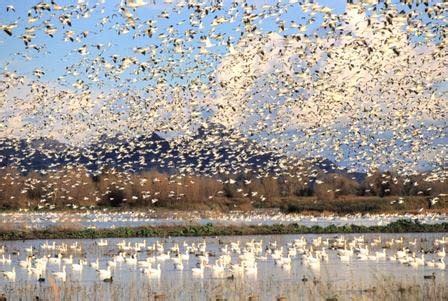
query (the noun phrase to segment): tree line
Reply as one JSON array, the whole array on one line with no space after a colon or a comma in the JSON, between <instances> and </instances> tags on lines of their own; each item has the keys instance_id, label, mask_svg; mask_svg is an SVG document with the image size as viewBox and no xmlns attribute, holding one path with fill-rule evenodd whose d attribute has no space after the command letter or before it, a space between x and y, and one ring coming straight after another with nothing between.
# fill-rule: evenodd
<instances>
[{"instance_id":1,"label":"tree line","mask_svg":"<svg viewBox=\"0 0 448 301\"><path fill-rule=\"evenodd\" d=\"M380 198L390 196L420 196L435 197L448 192L448 184L442 180L429 180L425 173L401 178L396 173L375 171L368 174L363 181L358 181L345 174L318 172L313 178L299 175L263 176L247 174L219 176L169 174L153 170L136 173L123 172L113 169L106 169L94 176L83 166L67 166L61 169L44 172L32 172L25 174L13 167L7 167L0 170L0 209L30 208L35 209L54 208L104 206L118 207L122 206L139 207L172 206L176 204L184 204L187 208L189 204L197 203L210 204L217 201L245 200L253 204L268 203L272 200L313 197L318 200L329 201L336 200L342 197L359 196L375 196Z\"/></svg>"}]
</instances>

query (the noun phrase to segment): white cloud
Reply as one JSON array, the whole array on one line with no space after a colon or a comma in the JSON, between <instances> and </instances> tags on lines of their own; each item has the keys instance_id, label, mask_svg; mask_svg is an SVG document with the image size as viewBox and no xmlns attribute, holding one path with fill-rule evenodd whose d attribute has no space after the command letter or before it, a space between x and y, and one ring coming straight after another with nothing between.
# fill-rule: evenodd
<instances>
[{"instance_id":1,"label":"white cloud","mask_svg":"<svg viewBox=\"0 0 448 301\"><path fill-rule=\"evenodd\" d=\"M372 15L369 26L366 13L355 8L348 10L339 27L342 33L316 36L302 35L300 41L290 37L285 38L277 34L256 34L242 38L233 52L226 56L217 70L217 77L222 87L216 91L217 98L210 101L217 106L214 120L243 131L257 127L273 137L268 143L279 147L296 144L296 151L304 151L311 155L330 150L336 158L344 159L344 151L352 151L352 159L361 154L356 161L375 162L380 166L390 165L393 161L418 161L425 145L432 145L432 135L440 136L446 128L446 124L435 131L417 133L421 128L426 129L430 123L442 123L447 119L442 113L448 111L447 96L440 93L440 83L446 81L447 75L448 57L429 39L414 43L408 35L404 18L397 15L393 19L393 25L385 25L384 15ZM446 145L437 145L435 152L441 154ZM299 133L296 137L284 134L287 130ZM406 154L412 157L408 160L402 159L403 153L408 150ZM265 105L270 104L269 111Z\"/></svg>"}]
</instances>

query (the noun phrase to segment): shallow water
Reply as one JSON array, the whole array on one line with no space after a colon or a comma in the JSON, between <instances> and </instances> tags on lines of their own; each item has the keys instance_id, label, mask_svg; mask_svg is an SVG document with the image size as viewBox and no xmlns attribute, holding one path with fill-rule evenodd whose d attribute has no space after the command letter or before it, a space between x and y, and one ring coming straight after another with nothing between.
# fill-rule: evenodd
<instances>
[{"instance_id":1,"label":"shallow water","mask_svg":"<svg viewBox=\"0 0 448 301\"><path fill-rule=\"evenodd\" d=\"M219 297L229 300L247 300L252 294L262 300L274 300L281 295L291 300L320 300L331 297L337 296L339 300L353 299L358 300L363 299L368 300L380 298L381 294L396 295L396 299L413 300L448 298L448 269L444 270L422 266L415 268L385 259L361 261L354 256L349 262L341 262L335 251L328 249L329 258L328 262L322 261L319 268L312 268L305 264L299 255L292 258L291 269L288 271L275 264L273 259L268 256L267 261L257 260L258 273L237 275L226 269L224 273L213 273L211 267L206 267L203 277L195 277L191 270L199 260L194 254L190 254L189 260L184 262L184 271L174 270L173 260L156 261L153 266L160 262L162 271L159 279L142 273L137 266L119 262L112 271L113 283L106 283L100 280L96 270L86 265L82 272L71 271L71 264L67 264L67 278L65 282L53 279L52 272L61 270L64 264L48 264L45 282L39 283L36 275L31 275L17 264L27 256L25 249L33 245L35 256L54 255L59 251L43 250L40 246L46 242L41 240L4 242L5 254L11 254L12 264L0 264L0 271L16 268L16 281L10 281L0 276L0 293L4 293L10 300L31 300L36 296L48 300L60 299L66 300L152 300L156 294L163 294L167 300L214 300ZM165 250L169 250L177 242L180 246L180 253L184 251L184 244L189 245L207 242L207 253L220 255L220 249L227 243L240 241L241 245L254 239L263 241L263 250L271 242L277 241L279 249L282 245L286 251L287 244L303 235L277 235L273 236L231 236L216 238L184 238L180 237L164 239L151 238L145 239L126 239L127 244L146 241L146 245L150 246L158 241L164 244ZM99 259L100 269L105 269L109 260L120 251L116 245L123 239L108 239L108 246L100 247L95 244L97 240L51 240L47 242L51 245L55 241L57 245L79 243L82 247L82 252L67 251L64 258L72 254L76 263L80 257L86 259L89 263ZM366 244L381 236L382 242L395 238L404 237L404 246L408 246L419 258L420 250L435 251L434 240L447 234L432 234L374 234L364 235ZM146 251L138 252L138 261L154 255ZM403 245L399 244L387 249L388 256L393 254ZM304 235L309 247L316 235ZM425 254L425 260L437 259L437 254ZM436 274L435 280L424 280L424 275ZM238 262L238 254L232 253L232 263ZM322 235L322 239L334 239L335 235ZM210 256L209 265L213 265L217 257ZM371 247L371 255L382 247ZM357 235L345 235L346 240L350 240ZM416 239L416 246L407 243ZM233 274L234 279L226 279ZM308 281L302 281L305 275ZM414 286L415 290L407 289Z\"/></svg>"},{"instance_id":2,"label":"shallow water","mask_svg":"<svg viewBox=\"0 0 448 301\"><path fill-rule=\"evenodd\" d=\"M41 229L65 224L73 226L100 228L128 227L145 226L175 225L198 224L203 225L210 223L217 225L266 225L295 223L309 227L318 225L323 226L333 225L340 226L350 224L367 226L378 225L385 225L400 219L413 219L428 224L448 222L448 214L422 214L418 215L408 214L381 214L377 215L361 214L341 216L314 216L295 214L285 214L278 212L261 213L253 212L210 213L188 212L167 213L163 214L151 211L121 212L95 211L77 212L50 212L0 213L0 227L31 228Z\"/></svg>"}]
</instances>

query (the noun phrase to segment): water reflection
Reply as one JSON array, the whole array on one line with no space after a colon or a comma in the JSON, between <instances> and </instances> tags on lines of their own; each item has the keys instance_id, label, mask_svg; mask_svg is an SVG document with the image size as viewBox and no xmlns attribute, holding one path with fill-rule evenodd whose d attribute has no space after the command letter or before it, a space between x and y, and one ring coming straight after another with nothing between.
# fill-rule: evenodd
<instances>
[{"instance_id":1,"label":"water reflection","mask_svg":"<svg viewBox=\"0 0 448 301\"><path fill-rule=\"evenodd\" d=\"M436 297L447 298L448 269L425 264L415 265L414 261L424 255L424 261L441 263L439 254L448 241L442 234L406 234L402 235L386 234L323 236L307 235L255 236L208 238L172 238L87 240L17 241L5 242L0 267L1 271L16 271L15 280L0 277L0 293L4 293L10 300L31 300L36 296L45 299L52 300L58 297L65 300L152 300L156 294L165 296L167 300L214 300L220 298L231 300L246 300L251 296L256 296L261 300L274 300L281 295L293 300L325 299L336 296L340 299L375 299L386 293L409 298L422 299ZM110 266L112 282L105 282L96 270L105 270ZM46 271L36 274L31 269L36 268L39 261L47 257ZM66 266L66 280L57 279L54 273L63 271ZM155 270L160 263L160 275L145 271L149 268ZM193 273L203 262L203 273ZM175 264L180 261L184 267L180 271ZM83 268L79 271L75 270L80 261ZM26 265L26 257L30 255L30 266ZM350 253L348 260L344 260L345 253ZM310 258L316 258L319 262L314 264ZM401 251L405 256L395 258ZM249 268L253 262L255 269ZM42 277L46 281L38 282ZM379 254L386 253L384 258ZM61 258L56 257L61 252Z\"/></svg>"}]
</instances>

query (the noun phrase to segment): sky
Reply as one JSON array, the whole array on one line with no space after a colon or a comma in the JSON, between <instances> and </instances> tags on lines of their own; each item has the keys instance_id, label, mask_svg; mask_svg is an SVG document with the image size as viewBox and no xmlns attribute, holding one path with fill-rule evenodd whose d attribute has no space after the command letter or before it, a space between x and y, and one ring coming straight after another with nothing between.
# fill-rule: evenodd
<instances>
[{"instance_id":1,"label":"sky","mask_svg":"<svg viewBox=\"0 0 448 301\"><path fill-rule=\"evenodd\" d=\"M303 156L325 156L350 166L358 165L399 166L409 163L413 167L435 161L443 165L446 158L446 125L447 59L446 54L434 59L446 46L434 30L445 19L427 17L422 6L414 9L419 26L411 27L416 32L407 32L405 21L396 16L387 31L380 28L388 20L379 12L372 28L366 20L376 13L362 6L346 9L345 1L317 1L319 10L326 5L333 16L338 16L344 21L337 25L342 34L330 34L321 27L322 22L334 22L323 13L305 9L293 1L251 1L254 33L244 27L243 12L249 10L241 2L232 7L231 1L224 1L222 10L197 13L175 1L150 3L134 9L118 1L86 1L56 2L66 10L34 12L32 8L38 1L5 1L0 7L0 26L18 22L12 37L0 31L0 65L5 73L22 76L23 85L11 85L3 91L0 97L3 136L48 136L73 143L88 140L96 134L124 132L139 134L156 131L172 137L180 133L192 134L197 127L213 122L234 128L266 145ZM26 48L20 36L35 35ZM62 24L60 20L65 14L71 18L71 26ZM373 55L366 53L365 43L371 46ZM220 18L225 18L225 22L212 26ZM7 11L8 5L13 5L16 12ZM54 31L51 38L44 30ZM301 35L300 42L293 35ZM407 10L402 5L396 10ZM196 32L190 36L188 29Z\"/></svg>"},{"instance_id":2,"label":"sky","mask_svg":"<svg viewBox=\"0 0 448 301\"><path fill-rule=\"evenodd\" d=\"M41 32L37 34L32 44L45 47L38 52L34 49L27 49L21 40L3 33L0 37L0 62L2 66L10 71L20 70L21 74L31 74L36 68L45 69L45 74L40 80L50 82L55 81L59 77L65 75L65 68L78 62L80 58L88 60L100 53L104 56L111 55L129 56L134 55L133 48L154 46L165 47L157 35L166 31L171 24L178 30L188 28L188 24L178 25L180 21L188 20L189 10L182 8L178 14L171 14L169 19L162 19L158 17L162 11L170 11L178 2L174 1L170 4L161 1L151 2L136 9L133 14L143 21L150 20L156 20L158 29L153 38L133 38L133 32L118 35L116 29L110 28L117 24L123 24L123 19L117 16L122 1L77 1L91 7L96 7L93 11L72 21L72 26L62 26L57 19L62 13L55 13L55 17L49 19L50 13L44 13L40 19L33 23L27 22L27 15L31 8L40 1L26 0L21 1L3 0L0 12L0 18L2 24L9 24L17 21L19 26L13 31L21 33L26 28L37 23L39 27L46 26L40 21L51 20L50 24L58 29L53 38ZM77 36L85 31L89 32L88 37L77 42L64 42L64 33L68 30L73 30ZM240 25L240 21L220 27L219 32L226 36L237 38L238 33L233 32L235 28ZM338 12L342 12L345 7L345 1L335 0L318 1L318 2L333 9ZM260 28L266 31L277 29L273 17L263 20ZM304 15L299 9L295 9L283 15L283 19L287 21L298 18ZM202 31L205 35L211 31L210 22L213 17L213 13L204 19ZM79 56L75 50L83 46L87 44L89 54L84 57ZM275 1L249 1L248 4L253 4L260 8L267 4L275 3ZM219 53L224 53L228 50L216 44L213 50ZM110 22L103 26L97 26L104 17L110 17ZM108 46L100 51L96 50L91 45L102 44ZM62 6L78 3L75 1L57 1ZM13 4L16 13L7 12L6 7ZM191 45L200 45L196 39ZM23 55L34 58L28 61ZM230 6L230 1L224 1L226 6ZM217 62L209 68L216 67Z\"/></svg>"}]
</instances>

